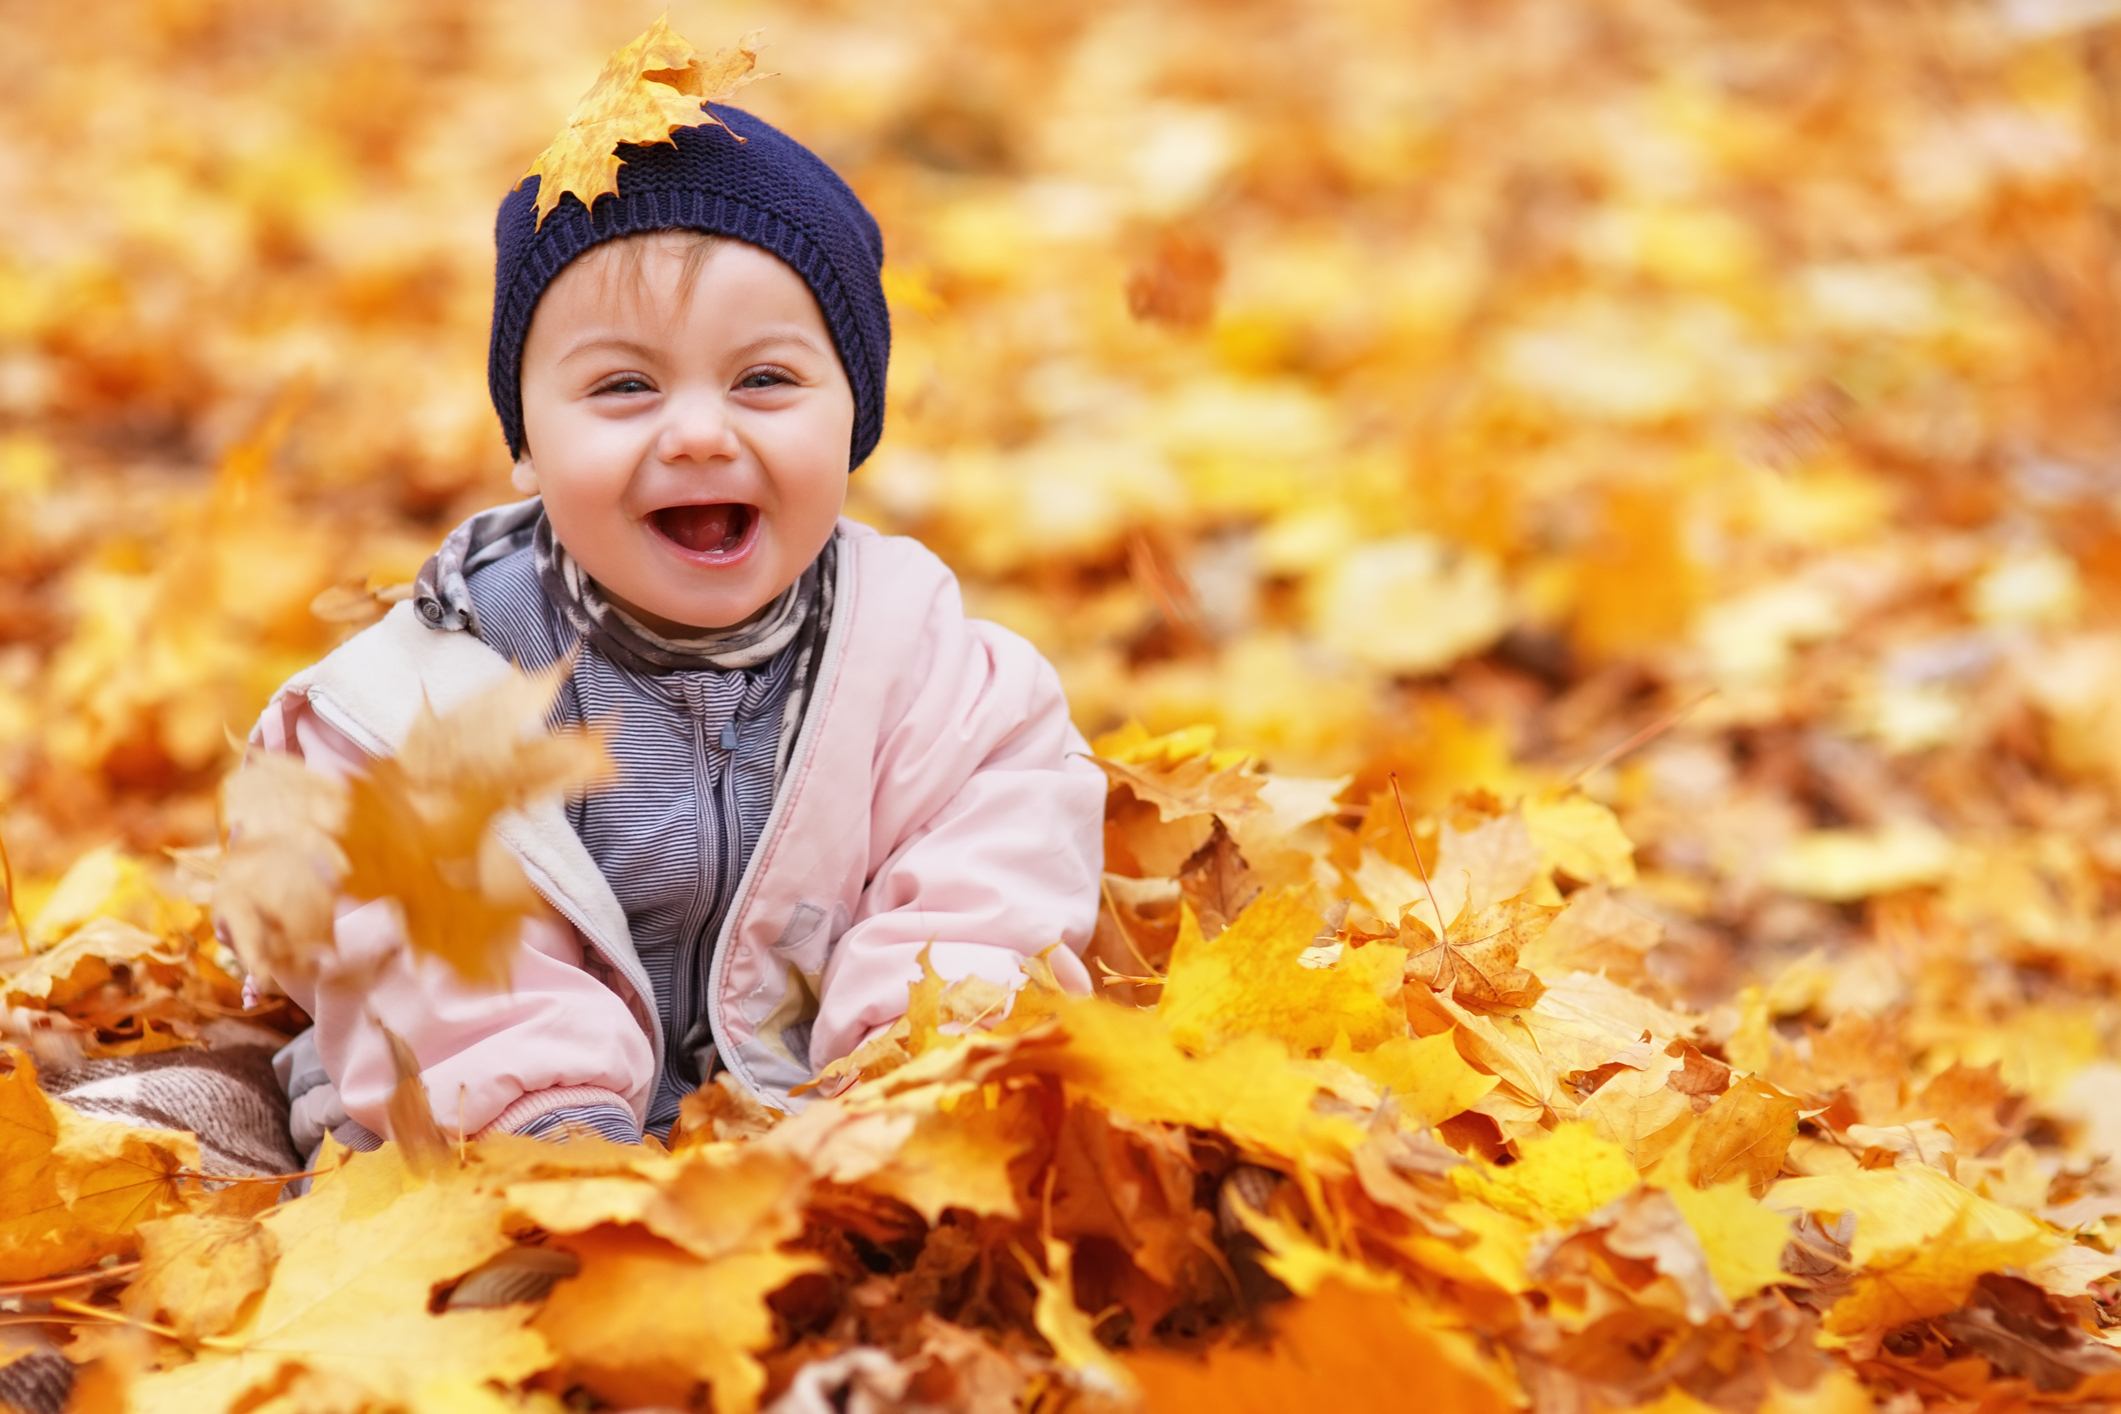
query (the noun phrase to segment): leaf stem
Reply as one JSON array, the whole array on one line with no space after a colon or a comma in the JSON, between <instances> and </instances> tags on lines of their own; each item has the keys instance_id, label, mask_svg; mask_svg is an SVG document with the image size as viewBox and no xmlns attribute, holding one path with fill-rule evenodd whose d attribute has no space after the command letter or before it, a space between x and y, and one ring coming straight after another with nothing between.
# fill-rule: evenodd
<instances>
[{"instance_id":1,"label":"leaf stem","mask_svg":"<svg viewBox=\"0 0 2121 1414\"><path fill-rule=\"evenodd\" d=\"M172 1340L186 1342L181 1333L170 1327L155 1322L133 1318L124 1313L69 1300L59 1299L51 1302L55 1310L82 1319L98 1319L114 1324L124 1325ZM201 1336L197 1344L222 1348L240 1348L240 1343Z\"/></svg>"},{"instance_id":2,"label":"leaf stem","mask_svg":"<svg viewBox=\"0 0 2121 1414\"><path fill-rule=\"evenodd\" d=\"M1434 915L1436 919L1439 945L1445 940L1450 922L1444 919L1427 870L1412 830L1410 818L1404 803L1395 771L1388 774L1388 780L1401 822Z\"/></svg>"},{"instance_id":3,"label":"leaf stem","mask_svg":"<svg viewBox=\"0 0 2121 1414\"><path fill-rule=\"evenodd\" d=\"M32 950L29 937L19 910L16 885L11 862L5 843L4 833L0 833L0 888L4 888L7 903L8 915L14 930L18 936L25 954Z\"/></svg>"},{"instance_id":4,"label":"leaf stem","mask_svg":"<svg viewBox=\"0 0 2121 1414\"><path fill-rule=\"evenodd\" d=\"M31 1296L123 1278L135 1272L141 1264L135 1261L37 1280L0 1286L0 1300Z\"/></svg>"},{"instance_id":5,"label":"leaf stem","mask_svg":"<svg viewBox=\"0 0 2121 1414\"><path fill-rule=\"evenodd\" d=\"M1136 943L1121 914L1108 880L1101 877L1100 887L1107 907L1110 911L1123 942L1146 971L1161 982L1161 976Z\"/></svg>"},{"instance_id":6,"label":"leaf stem","mask_svg":"<svg viewBox=\"0 0 2121 1414\"><path fill-rule=\"evenodd\" d=\"M1678 708L1653 722L1598 756L1567 778L1561 786L1563 791L1573 788L1598 771L1612 764L1675 726L1716 693L1717 689L1710 687Z\"/></svg>"}]
</instances>

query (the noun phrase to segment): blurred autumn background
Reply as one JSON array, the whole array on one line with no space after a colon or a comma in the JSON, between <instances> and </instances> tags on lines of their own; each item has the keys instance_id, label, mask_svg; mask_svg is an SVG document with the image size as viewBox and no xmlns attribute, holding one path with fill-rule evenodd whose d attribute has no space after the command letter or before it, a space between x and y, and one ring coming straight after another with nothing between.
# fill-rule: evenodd
<instances>
[{"instance_id":1,"label":"blurred autumn background","mask_svg":"<svg viewBox=\"0 0 2121 1414\"><path fill-rule=\"evenodd\" d=\"M885 227L897 340L886 443L852 483L855 515L923 538L959 570L975 610L1028 634L1060 667L1083 729L1209 723L1283 772L1354 778L1342 800L1359 813L1394 768L1418 805L1560 779L1709 692L1679 724L1586 779L1639 845L1638 900L1668 927L1663 963L1692 994L1725 991L1733 955L1830 949L1910 907L2066 968L2101 966L2120 869L2121 429L2116 406L2117 35L2097 0L1869 3L952 4L688 6L671 18L708 44L763 25L773 71L744 100L824 153ZM26 904L87 848L114 841L146 856L213 836L212 788L270 688L380 610L366 592L404 581L455 519L511 494L483 382L494 208L609 50L654 16L640 6L428 0L289 7L229 0L7 5L0 84L0 819Z\"/></svg>"},{"instance_id":2,"label":"blurred autumn background","mask_svg":"<svg viewBox=\"0 0 2121 1414\"><path fill-rule=\"evenodd\" d=\"M1821 1094L1867 1054L1899 1074L1995 1066L1990 1107L2035 1140L2120 1141L2121 927L2121 7L2104 0L1402 0L937 0L910 5L678 4L671 23L708 48L763 26L771 77L742 96L843 172L884 226L895 343L885 443L852 480L852 515L929 543L958 570L973 610L1027 634L1060 668L1082 729L1215 727L1217 743L1337 791L1336 837L1411 864L1386 787L1395 774L1417 816L1573 784L1612 809L1636 848L1613 892L1660 928L1643 975L1729 1037L1742 985L1752 1014L1843 1039L1802 1053ZM494 206L650 5L547 1L6 0L0 22L0 825L32 943L59 938L96 900L45 908L68 867L110 845L153 876L215 835L215 788L271 688L368 621L459 517L512 495L484 383ZM1119 875L1173 875L1176 862L1115 861Z\"/></svg>"}]
</instances>

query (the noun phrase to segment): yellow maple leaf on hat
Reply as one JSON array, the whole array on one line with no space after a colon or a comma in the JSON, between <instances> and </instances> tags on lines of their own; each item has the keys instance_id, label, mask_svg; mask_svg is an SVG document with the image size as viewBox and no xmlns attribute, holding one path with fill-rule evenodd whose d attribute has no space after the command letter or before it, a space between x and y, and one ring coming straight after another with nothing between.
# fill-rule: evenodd
<instances>
[{"instance_id":1,"label":"yellow maple leaf on hat","mask_svg":"<svg viewBox=\"0 0 2121 1414\"><path fill-rule=\"evenodd\" d=\"M615 194L622 160L615 154L618 145L668 143L673 129L706 124L728 127L705 105L727 99L762 75L753 72L761 45L759 31L745 35L734 47L708 55L669 28L666 14L612 55L547 148L533 161L521 180L538 175L537 220L538 226L570 191L590 207L603 194Z\"/></svg>"}]
</instances>

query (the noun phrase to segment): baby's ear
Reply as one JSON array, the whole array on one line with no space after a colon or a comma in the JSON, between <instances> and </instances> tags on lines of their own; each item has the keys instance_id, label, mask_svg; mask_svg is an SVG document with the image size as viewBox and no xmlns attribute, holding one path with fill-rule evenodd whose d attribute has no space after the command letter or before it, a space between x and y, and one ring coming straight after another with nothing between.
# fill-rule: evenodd
<instances>
[{"instance_id":1,"label":"baby's ear","mask_svg":"<svg viewBox=\"0 0 2121 1414\"><path fill-rule=\"evenodd\" d=\"M516 490L526 496L538 494L540 488L537 475L531 459L526 455L515 462L511 474L511 483Z\"/></svg>"}]
</instances>

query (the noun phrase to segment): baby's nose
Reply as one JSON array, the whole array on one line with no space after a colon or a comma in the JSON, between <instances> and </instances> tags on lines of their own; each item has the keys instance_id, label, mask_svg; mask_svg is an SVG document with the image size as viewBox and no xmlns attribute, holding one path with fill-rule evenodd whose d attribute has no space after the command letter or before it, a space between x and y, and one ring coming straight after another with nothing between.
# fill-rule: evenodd
<instances>
[{"instance_id":1,"label":"baby's nose","mask_svg":"<svg viewBox=\"0 0 2121 1414\"><path fill-rule=\"evenodd\" d=\"M660 459L669 462L717 460L735 456L738 445L733 426L721 399L706 394L682 394L667 400L665 421L658 439L657 452Z\"/></svg>"}]
</instances>

